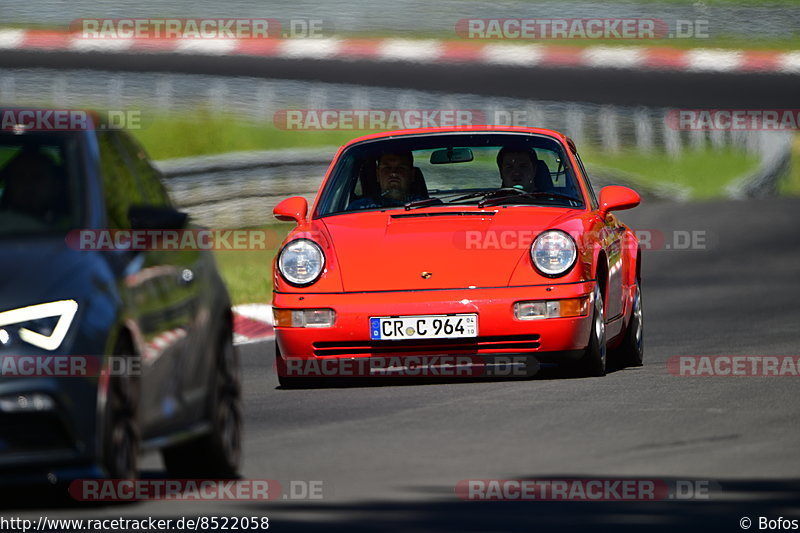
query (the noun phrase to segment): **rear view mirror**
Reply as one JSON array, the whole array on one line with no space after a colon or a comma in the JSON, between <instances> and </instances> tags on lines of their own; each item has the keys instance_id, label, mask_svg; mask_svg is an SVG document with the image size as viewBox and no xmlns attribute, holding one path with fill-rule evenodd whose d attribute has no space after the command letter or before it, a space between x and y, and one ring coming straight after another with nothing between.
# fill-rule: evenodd
<instances>
[{"instance_id":1,"label":"rear view mirror","mask_svg":"<svg viewBox=\"0 0 800 533\"><path fill-rule=\"evenodd\" d=\"M433 151L430 158L430 164L443 164L469 162L474 158L472 150L468 148L449 148Z\"/></svg>"}]
</instances>

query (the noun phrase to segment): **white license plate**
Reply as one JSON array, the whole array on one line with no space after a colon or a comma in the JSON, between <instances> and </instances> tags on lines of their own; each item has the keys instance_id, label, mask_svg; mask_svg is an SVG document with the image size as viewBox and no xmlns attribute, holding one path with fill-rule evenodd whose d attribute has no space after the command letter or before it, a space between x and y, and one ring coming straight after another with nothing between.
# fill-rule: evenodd
<instances>
[{"instance_id":1,"label":"white license plate","mask_svg":"<svg viewBox=\"0 0 800 533\"><path fill-rule=\"evenodd\" d=\"M477 314L460 314L452 315L411 316L395 317L370 317L370 332L372 340L401 340L424 339L477 337Z\"/></svg>"}]
</instances>

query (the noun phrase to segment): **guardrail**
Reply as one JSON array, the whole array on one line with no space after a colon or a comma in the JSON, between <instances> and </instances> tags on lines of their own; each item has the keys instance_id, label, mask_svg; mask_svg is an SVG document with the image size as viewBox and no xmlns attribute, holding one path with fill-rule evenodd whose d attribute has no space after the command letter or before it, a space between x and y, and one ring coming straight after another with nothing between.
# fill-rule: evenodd
<instances>
[{"instance_id":1,"label":"guardrail","mask_svg":"<svg viewBox=\"0 0 800 533\"><path fill-rule=\"evenodd\" d=\"M167 160L155 163L165 175L170 193L177 205L189 213L194 220L205 226L221 228L233 228L257 226L273 221L272 210L277 203L288 196L301 195L311 203L330 163L338 147L323 147L314 149L306 149L235 152L227 154Z\"/></svg>"},{"instance_id":2,"label":"guardrail","mask_svg":"<svg viewBox=\"0 0 800 533\"><path fill-rule=\"evenodd\" d=\"M726 188L726 192L730 198L741 199L756 197L766 197L778 194L780 181L791 173L793 136L774 134L767 135L767 141L762 158L762 162L756 171L733 182Z\"/></svg>"}]
</instances>

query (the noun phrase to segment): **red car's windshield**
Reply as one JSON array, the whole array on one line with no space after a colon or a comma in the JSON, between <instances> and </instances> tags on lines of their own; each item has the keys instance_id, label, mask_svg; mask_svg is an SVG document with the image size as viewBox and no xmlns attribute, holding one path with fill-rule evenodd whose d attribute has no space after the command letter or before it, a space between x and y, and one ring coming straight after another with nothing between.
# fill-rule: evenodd
<instances>
[{"instance_id":1,"label":"red car's windshield","mask_svg":"<svg viewBox=\"0 0 800 533\"><path fill-rule=\"evenodd\" d=\"M528 134L489 133L485 134L441 134L380 139L356 144L343 153L322 193L317 215L322 216L338 213L373 209L425 207L439 205L471 204L486 205L508 204L545 205L582 208L584 203L576 177L558 141L548 137Z\"/></svg>"}]
</instances>

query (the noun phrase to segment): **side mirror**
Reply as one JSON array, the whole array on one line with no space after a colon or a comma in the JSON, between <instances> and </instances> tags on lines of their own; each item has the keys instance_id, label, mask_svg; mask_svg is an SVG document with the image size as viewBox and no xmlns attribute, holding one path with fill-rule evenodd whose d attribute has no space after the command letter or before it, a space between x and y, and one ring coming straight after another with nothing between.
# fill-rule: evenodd
<instances>
[{"instance_id":1,"label":"side mirror","mask_svg":"<svg viewBox=\"0 0 800 533\"><path fill-rule=\"evenodd\" d=\"M604 187L600 192L599 205L599 213L603 219L609 211L622 210L634 208L640 204L641 199L638 193L631 189L626 187L613 185Z\"/></svg>"},{"instance_id":2,"label":"side mirror","mask_svg":"<svg viewBox=\"0 0 800 533\"><path fill-rule=\"evenodd\" d=\"M276 219L283 221L293 221L300 224L305 222L308 210L308 202L304 197L296 196L285 199L273 208L273 214Z\"/></svg>"},{"instance_id":3,"label":"side mirror","mask_svg":"<svg viewBox=\"0 0 800 533\"><path fill-rule=\"evenodd\" d=\"M131 206L128 211L128 216L132 230L176 230L185 228L188 218L187 214L170 207L144 206Z\"/></svg>"}]
</instances>

